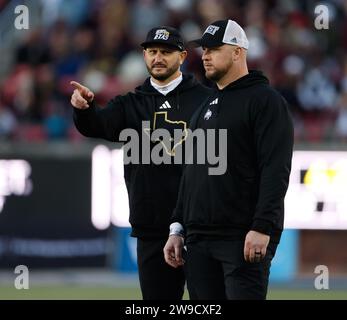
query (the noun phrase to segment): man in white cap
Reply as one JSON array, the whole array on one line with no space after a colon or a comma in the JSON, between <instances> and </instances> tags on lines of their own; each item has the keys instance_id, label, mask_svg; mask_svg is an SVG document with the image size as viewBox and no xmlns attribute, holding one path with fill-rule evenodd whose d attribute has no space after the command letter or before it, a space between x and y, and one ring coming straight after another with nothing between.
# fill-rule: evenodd
<instances>
[{"instance_id":1,"label":"man in white cap","mask_svg":"<svg viewBox=\"0 0 347 320\"><path fill-rule=\"evenodd\" d=\"M171 266L176 267L182 264L184 258L189 293L192 299L266 299L270 266L282 233L284 217L284 198L287 190L291 165L293 142L293 126L286 102L269 84L268 80L260 71L248 71L246 57L249 44L245 32L234 20L221 20L209 25L201 38L192 43L203 48L202 59L207 78L214 81L217 86L217 90L200 109L191 122L191 129L214 130L227 129L227 149L225 153L228 165L226 172L221 175L209 175L208 165L194 163L186 165L180 188L179 197L170 228L170 236L164 249L165 259ZM182 249L185 241L187 249L186 255L182 258ZM199 146L195 144L192 152L196 154Z\"/></svg>"}]
</instances>

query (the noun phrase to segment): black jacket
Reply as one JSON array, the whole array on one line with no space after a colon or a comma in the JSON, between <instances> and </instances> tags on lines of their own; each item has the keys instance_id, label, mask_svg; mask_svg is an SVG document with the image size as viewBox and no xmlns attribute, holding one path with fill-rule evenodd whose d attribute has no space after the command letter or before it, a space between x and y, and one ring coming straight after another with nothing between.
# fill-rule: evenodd
<instances>
[{"instance_id":1,"label":"black jacket","mask_svg":"<svg viewBox=\"0 0 347 320\"><path fill-rule=\"evenodd\" d=\"M192 120L192 129L198 128L207 129L227 129L227 171L221 175L208 175L209 164L191 164L186 166L181 184L178 203L172 218L172 222L176 221L183 224L188 237L194 235L212 236L243 239L245 235L250 229L271 235L271 240L278 242L283 228L284 212L284 199L288 185L291 163L293 143L293 129L292 120L286 103L282 96L269 86L267 78L257 71L251 71L249 74L233 82L222 90L217 90L197 113ZM196 144L192 149L196 153Z\"/></svg>"},{"instance_id":2,"label":"black jacket","mask_svg":"<svg viewBox=\"0 0 347 320\"><path fill-rule=\"evenodd\" d=\"M149 77L142 86L136 88L135 93L129 93L123 96L118 96L111 100L105 108L99 108L93 102L90 108L84 110L74 109L74 121L77 128L84 136L101 138L111 141L119 142L119 134L123 129L130 128L137 131L141 142L142 128L142 121L150 121L151 129L165 128L172 132L174 128L182 129L183 125L189 126L189 121L194 113L212 92L209 88L202 86L191 75L184 75L182 81L175 90L164 96L151 86ZM129 196L130 216L130 222L132 226L132 236L144 238L167 238L169 230L169 221L176 203L180 180L182 173L182 164L142 164L140 156L140 164L129 164L124 166L124 174ZM151 149L156 144L152 142ZM176 147L181 148L182 144Z\"/></svg>"}]
</instances>

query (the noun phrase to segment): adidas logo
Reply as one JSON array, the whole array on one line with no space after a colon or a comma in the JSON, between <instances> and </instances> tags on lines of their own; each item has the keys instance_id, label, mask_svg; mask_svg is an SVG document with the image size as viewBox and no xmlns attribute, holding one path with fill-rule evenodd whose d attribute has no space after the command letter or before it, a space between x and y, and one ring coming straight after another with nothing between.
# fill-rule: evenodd
<instances>
[{"instance_id":1,"label":"adidas logo","mask_svg":"<svg viewBox=\"0 0 347 320\"><path fill-rule=\"evenodd\" d=\"M161 109L171 109L172 108L168 101L166 101L158 108Z\"/></svg>"},{"instance_id":2,"label":"adidas logo","mask_svg":"<svg viewBox=\"0 0 347 320\"><path fill-rule=\"evenodd\" d=\"M237 40L235 36L234 38L230 40L231 42L236 43L237 43Z\"/></svg>"},{"instance_id":3,"label":"adidas logo","mask_svg":"<svg viewBox=\"0 0 347 320\"><path fill-rule=\"evenodd\" d=\"M217 98L211 102L210 105L217 104L218 104L218 98Z\"/></svg>"}]
</instances>

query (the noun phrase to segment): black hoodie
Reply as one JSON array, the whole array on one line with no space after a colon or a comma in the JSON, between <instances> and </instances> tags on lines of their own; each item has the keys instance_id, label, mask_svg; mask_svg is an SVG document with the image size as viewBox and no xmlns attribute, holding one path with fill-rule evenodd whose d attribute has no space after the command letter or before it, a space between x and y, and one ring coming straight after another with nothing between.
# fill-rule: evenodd
<instances>
[{"instance_id":1,"label":"black hoodie","mask_svg":"<svg viewBox=\"0 0 347 320\"><path fill-rule=\"evenodd\" d=\"M185 228L188 238L193 235L243 239L249 230L254 230L270 235L272 241L278 242L283 228L284 212L284 199L288 185L291 163L293 143L293 126L286 102L275 90L270 87L267 78L257 71L252 71L247 75L242 77L212 95L201 109L196 113L191 122L192 129L198 128L207 129L227 129L227 171L221 175L208 175L208 164L191 164L186 166L181 184L178 203L171 221L180 222ZM196 144L192 150L196 153Z\"/></svg>"},{"instance_id":2,"label":"black hoodie","mask_svg":"<svg viewBox=\"0 0 347 320\"><path fill-rule=\"evenodd\" d=\"M93 102L89 109L81 110L74 108L74 121L77 128L84 136L101 138L111 141L119 142L119 133L126 128L137 130L141 142L141 135L145 134L142 129L142 121L149 121L151 129L165 128L172 132L173 129L182 129L183 125L189 126L189 121L194 113L212 92L209 88L202 86L191 75L183 75L183 80L176 88L165 96L157 91L150 83L149 78L140 86L135 89L135 93L129 93L123 96L118 96L111 100L105 108L99 108ZM144 238L167 238L169 230L169 221L176 203L180 179L182 174L182 165L176 164L166 164L156 165L151 162L147 164L142 164L140 156L140 164L129 164L124 166L124 174L129 196L130 216L129 220L132 226L132 236ZM181 148L183 143L176 147ZM156 144L152 143L151 148Z\"/></svg>"}]
</instances>

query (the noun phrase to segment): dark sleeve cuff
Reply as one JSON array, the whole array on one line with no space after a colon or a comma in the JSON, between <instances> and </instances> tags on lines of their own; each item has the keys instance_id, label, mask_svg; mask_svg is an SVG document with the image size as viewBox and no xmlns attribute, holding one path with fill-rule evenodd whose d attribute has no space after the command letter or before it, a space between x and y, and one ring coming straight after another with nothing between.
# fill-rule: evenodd
<instances>
[{"instance_id":1,"label":"dark sleeve cuff","mask_svg":"<svg viewBox=\"0 0 347 320\"><path fill-rule=\"evenodd\" d=\"M80 115L86 115L92 112L94 112L94 110L96 107L95 98L93 101L89 103L89 108L85 109L83 109L73 108L75 114Z\"/></svg>"},{"instance_id":2,"label":"dark sleeve cuff","mask_svg":"<svg viewBox=\"0 0 347 320\"><path fill-rule=\"evenodd\" d=\"M172 215L170 219L170 224L176 222L181 223L179 224L183 225L182 213L176 208L175 208Z\"/></svg>"},{"instance_id":3,"label":"dark sleeve cuff","mask_svg":"<svg viewBox=\"0 0 347 320\"><path fill-rule=\"evenodd\" d=\"M255 219L253 222L251 229L252 230L268 235L271 235L271 233L273 226L272 222L262 219Z\"/></svg>"}]
</instances>

